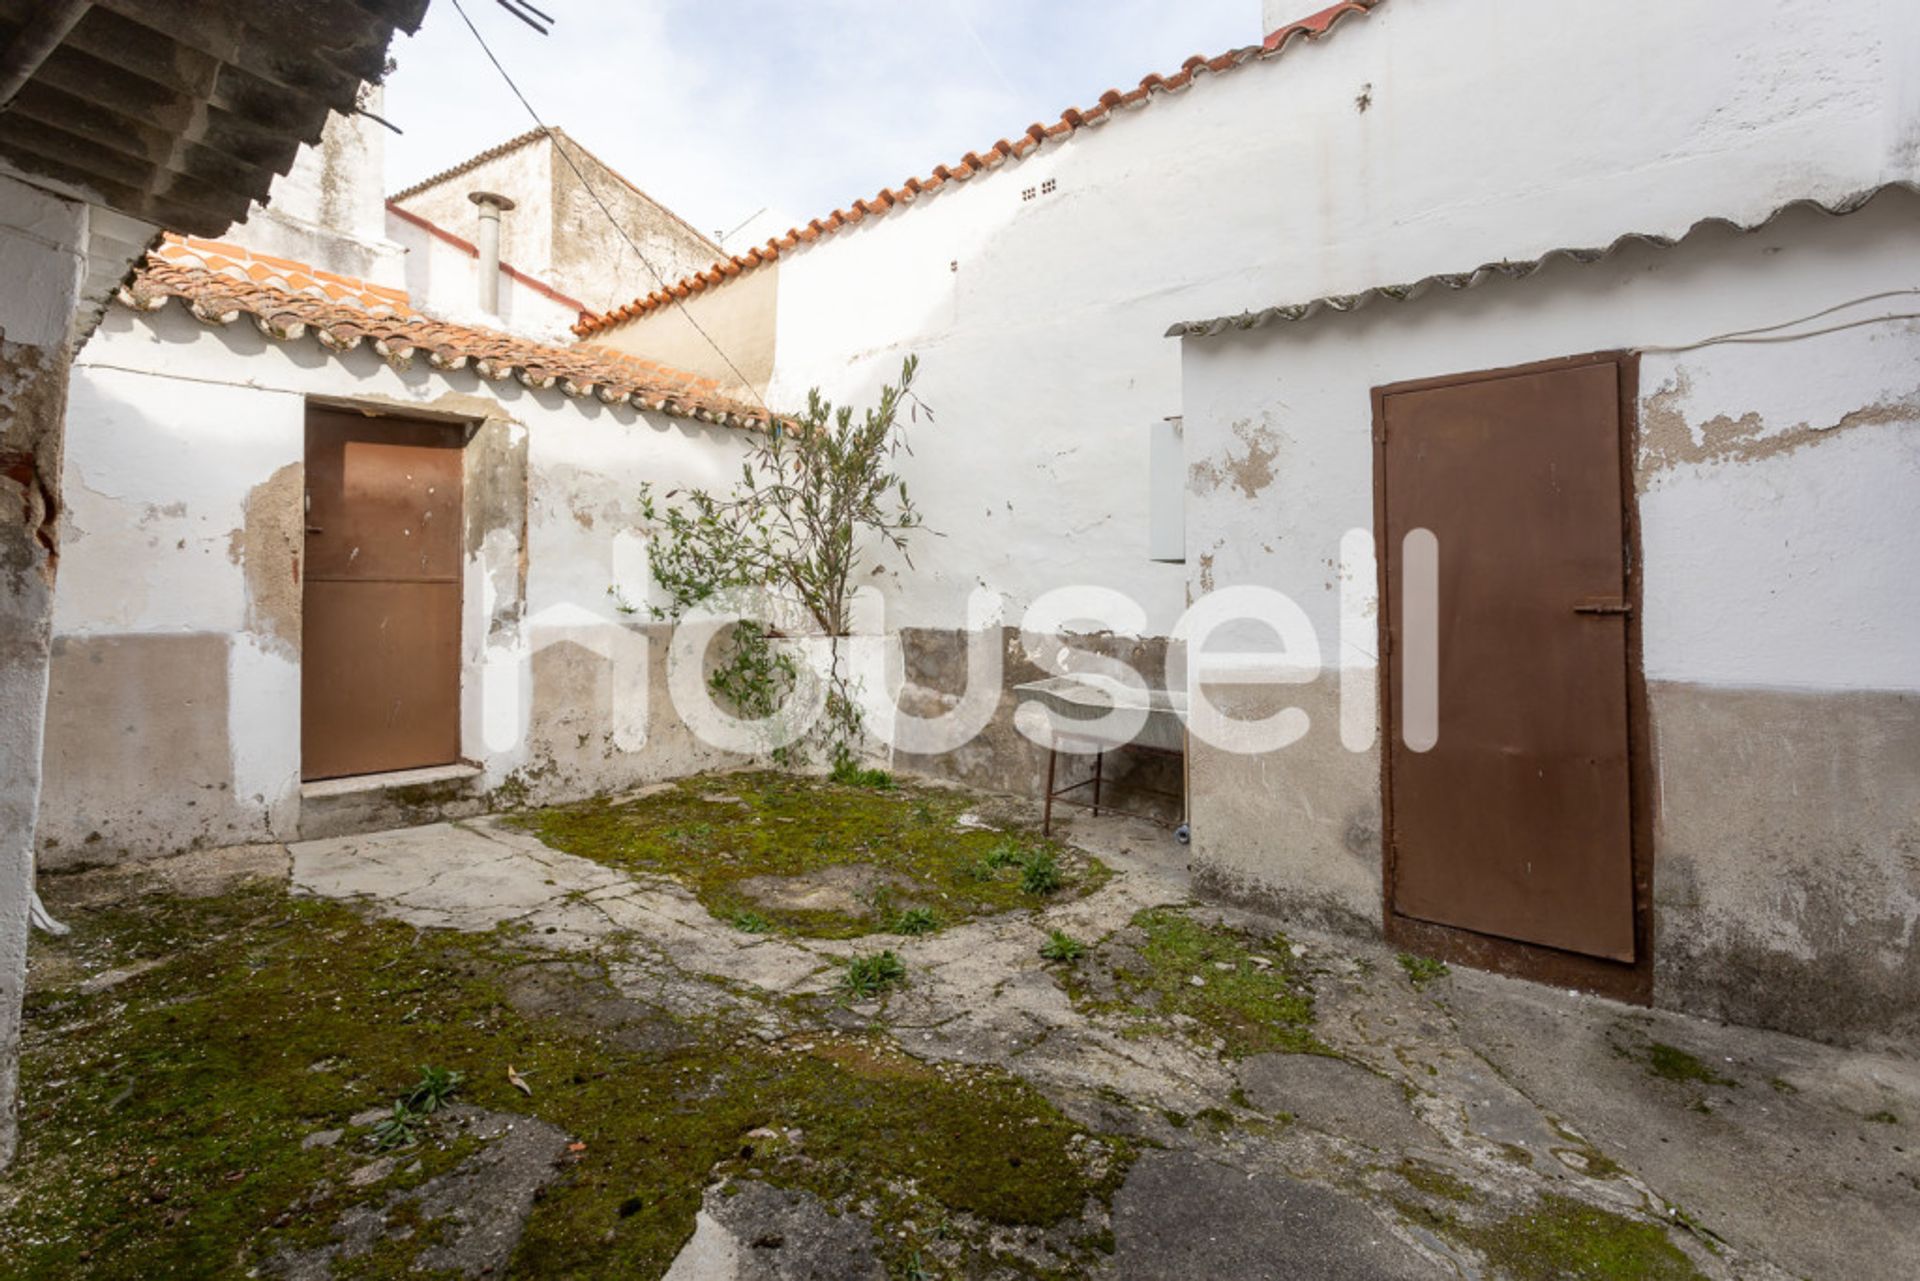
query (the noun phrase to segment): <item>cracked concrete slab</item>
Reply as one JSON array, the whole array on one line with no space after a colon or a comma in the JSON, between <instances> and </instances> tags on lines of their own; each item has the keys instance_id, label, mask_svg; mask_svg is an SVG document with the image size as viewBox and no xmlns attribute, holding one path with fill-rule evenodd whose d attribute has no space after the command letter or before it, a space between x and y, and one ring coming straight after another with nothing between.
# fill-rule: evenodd
<instances>
[{"instance_id":1,"label":"cracked concrete slab","mask_svg":"<svg viewBox=\"0 0 1920 1281\"><path fill-rule=\"evenodd\" d=\"M977 920L926 936L825 940L746 934L713 917L684 885L659 877L637 877L557 851L497 817L292 846L293 888L427 928L513 929L557 957L590 960L622 995L683 1017L728 1012L771 1041L832 1027L887 1036L926 1062L998 1066L1021 1076L1082 1124L1152 1141L1113 1201L1114 1276L1453 1276L1478 1257L1392 1208L1417 1194L1405 1169L1442 1170L1483 1215L1513 1213L1550 1194L1665 1226L1702 1277L1900 1277L1920 1246L1920 1179L1907 1138L1920 1116L1920 1075L1907 1060L1868 1057L1479 975L1457 974L1416 990L1381 944L1288 930L1315 997L1314 1033L1330 1055L1257 1055L1237 1063L1178 1017L1148 1030L1077 1006L1040 947L1053 928L1093 945L1123 935L1142 909L1180 907L1201 921L1267 936L1284 923L1192 900L1181 853L1158 828L1076 815L1068 838L1104 859L1116 874L1101 889L1073 902ZM709 1204L674 1277L788 1276ZM1678 1093L1634 1056L1658 1037L1734 1063L1739 1084ZM885 946L906 965L905 987L855 1006L832 997L841 963ZM645 1020L609 1015L608 1034L646 1039ZM515 1000L571 1000L537 984ZM1865 1119L1878 1109L1903 1118L1894 1126Z\"/></svg>"},{"instance_id":2,"label":"cracked concrete slab","mask_svg":"<svg viewBox=\"0 0 1920 1281\"><path fill-rule=\"evenodd\" d=\"M1115 1200L1113 1275L1136 1281L1186 1281L1206 1277L1230 1277L1247 1281L1287 1281L1308 1276L1323 1281L1409 1281L1447 1275L1398 1237L1386 1222L1367 1206L1324 1186L1281 1176L1253 1174L1192 1153L1154 1151L1143 1156Z\"/></svg>"}]
</instances>

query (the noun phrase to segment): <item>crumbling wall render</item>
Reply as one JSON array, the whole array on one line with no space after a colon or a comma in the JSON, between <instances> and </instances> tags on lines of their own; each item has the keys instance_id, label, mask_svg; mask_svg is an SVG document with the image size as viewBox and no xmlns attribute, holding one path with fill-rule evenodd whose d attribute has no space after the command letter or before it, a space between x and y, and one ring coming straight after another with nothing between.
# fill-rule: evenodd
<instances>
[{"instance_id":1,"label":"crumbling wall render","mask_svg":"<svg viewBox=\"0 0 1920 1281\"><path fill-rule=\"evenodd\" d=\"M156 857L190 846L291 838L297 814L304 403L299 395L183 377L154 376L90 363L104 344L90 346L72 384L66 478L69 505L63 528L69 571L58 598L45 750L46 782L40 837L42 866L64 867Z\"/></svg>"},{"instance_id":2,"label":"crumbling wall render","mask_svg":"<svg viewBox=\"0 0 1920 1281\"><path fill-rule=\"evenodd\" d=\"M0 1167L11 1161L16 1141L19 1022L24 984L35 827L41 780L41 753L60 504L60 463L69 355L65 343L84 273L85 209L0 176L0 348Z\"/></svg>"},{"instance_id":3,"label":"crumbling wall render","mask_svg":"<svg viewBox=\"0 0 1920 1281\"><path fill-rule=\"evenodd\" d=\"M1599 264L1552 266L1534 278L1185 343L1185 434L1194 469L1189 488L1190 592L1254 583L1287 592L1308 612L1330 665L1339 633L1339 536L1373 526L1371 388L1391 383L1643 345L1633 482L1644 560L1643 636L1654 788L1654 999L1658 1004L1855 1044L1920 1044L1920 577L1920 529L1909 515L1920 486L1920 322L1890 319L1782 342L1776 338L1915 309L1887 289L1920 287L1920 198L1893 191L1845 218L1793 213L1758 233L1706 230L1673 249L1630 248ZM1343 748L1331 688L1267 688L1252 707L1301 706L1313 720L1304 740L1261 758L1196 751L1193 762L1194 874L1205 888L1373 932L1380 922L1377 752ZM1693 345L1712 336L1790 321L1843 308L1755 344ZM1372 630L1342 656L1372 676ZM1241 483L1249 464L1273 477L1261 486Z\"/></svg>"},{"instance_id":4,"label":"crumbling wall render","mask_svg":"<svg viewBox=\"0 0 1920 1281\"><path fill-rule=\"evenodd\" d=\"M1737 1021L1863 1043L1920 1044L1920 638L1920 592L1910 569L1920 551L1908 512L1920 484L1920 326L1911 321L1853 329L1788 345L1734 346L1644 360L1637 478L1647 557L1647 677L1659 781L1655 861L1656 989L1659 1001Z\"/></svg>"}]
</instances>

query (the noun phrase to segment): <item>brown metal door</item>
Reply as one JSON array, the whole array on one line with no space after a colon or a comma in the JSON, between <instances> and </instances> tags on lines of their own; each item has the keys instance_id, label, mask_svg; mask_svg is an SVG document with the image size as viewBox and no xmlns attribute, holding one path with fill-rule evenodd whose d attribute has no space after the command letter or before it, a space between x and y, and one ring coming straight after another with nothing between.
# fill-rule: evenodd
<instances>
[{"instance_id":1,"label":"brown metal door","mask_svg":"<svg viewBox=\"0 0 1920 1281\"><path fill-rule=\"evenodd\" d=\"M459 757L459 676L462 431L455 427L311 409L306 426L307 515L302 662L302 774L310 780L449 764Z\"/></svg>"},{"instance_id":2,"label":"brown metal door","mask_svg":"<svg viewBox=\"0 0 1920 1281\"><path fill-rule=\"evenodd\" d=\"M1385 393L1380 408L1386 604L1389 654L1387 797L1390 907L1417 920L1619 961L1635 959L1628 701L1627 568L1625 563L1619 366L1609 361ZM1406 665L1405 536L1430 529L1438 544L1438 736L1428 751L1411 750L1405 741Z\"/></svg>"}]
</instances>

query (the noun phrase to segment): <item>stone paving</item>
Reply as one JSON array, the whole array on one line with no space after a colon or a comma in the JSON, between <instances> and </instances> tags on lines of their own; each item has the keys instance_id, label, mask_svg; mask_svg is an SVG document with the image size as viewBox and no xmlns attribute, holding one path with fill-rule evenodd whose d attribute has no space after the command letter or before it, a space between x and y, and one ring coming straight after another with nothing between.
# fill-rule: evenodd
<instances>
[{"instance_id":1,"label":"stone paving","mask_svg":"<svg viewBox=\"0 0 1920 1281\"><path fill-rule=\"evenodd\" d=\"M1078 1122L1146 1144L1112 1204L1113 1249L1104 1274L1123 1278L1485 1276L1491 1256L1444 1229L1449 1199L1521 1211L1547 1196L1661 1225L1701 1276L1907 1278L1920 1271L1920 1066L1909 1058L1853 1052L1457 970L1418 989L1381 945L1289 932L1314 977L1316 1033L1333 1053L1224 1057L1201 1036L1149 1035L1078 1008L1037 950L1051 928L1091 941L1119 935L1141 909L1184 904L1199 918L1266 931L1286 924L1192 901L1181 851L1158 828L1079 816L1068 838L1103 858L1117 874L1091 896L1033 913L994 917L921 938L889 939L912 979L888 997L816 1015L847 1029L881 1030L923 1061L999 1065L1029 1081ZM496 818L291 845L292 888L428 928L479 931L510 923L540 947L602 960L621 992L684 1013L728 1011L771 1041L794 1034L799 1013L768 998L827 993L845 960L873 943L746 935L710 915L685 888L560 853ZM882 1275L865 1234L802 1195L737 1184L725 1198L712 1195L670 1276L676 1280ZM1671 1079L1648 1070L1654 1046L1675 1046L1709 1069L1701 1079Z\"/></svg>"}]
</instances>

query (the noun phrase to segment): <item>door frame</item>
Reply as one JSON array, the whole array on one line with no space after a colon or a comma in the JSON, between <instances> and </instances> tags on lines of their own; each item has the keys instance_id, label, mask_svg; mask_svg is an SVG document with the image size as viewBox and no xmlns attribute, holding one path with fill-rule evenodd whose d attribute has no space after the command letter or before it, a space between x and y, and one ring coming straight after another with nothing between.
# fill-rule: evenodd
<instances>
[{"instance_id":1,"label":"door frame","mask_svg":"<svg viewBox=\"0 0 1920 1281\"><path fill-rule=\"evenodd\" d=\"M1637 456L1639 356L1631 351L1602 352L1383 385L1372 388L1373 485L1377 588L1381 802L1382 917L1385 936L1394 946L1472 967L1596 993L1636 1004L1651 1004L1653 985L1653 760L1643 655L1643 559L1634 465ZM1394 911L1395 861L1391 736L1394 732L1391 667L1398 657L1390 652L1385 414L1388 396L1612 363L1618 367L1620 478L1626 569L1626 682L1630 852L1635 962L1628 964L1406 917Z\"/></svg>"},{"instance_id":2,"label":"door frame","mask_svg":"<svg viewBox=\"0 0 1920 1281\"><path fill-rule=\"evenodd\" d=\"M418 772L454 768L480 769L480 764L469 756L467 693L471 677L467 652L466 581L467 548L476 516L471 497L473 457L470 450L486 421L468 413L441 411L430 406L402 407L325 394L312 394L302 397L302 459L300 529L305 530L309 514L306 507L307 477L306 426L316 411L364 419L370 424L408 424L449 429L457 434L457 444L449 446L459 455L460 493L459 571L456 575L454 657L456 688L454 704L456 756L447 764L335 776L317 780L306 779L304 704L307 672L304 643L299 668L301 707L296 754L299 761L300 787L353 785L401 778ZM307 556L303 532L299 565L301 596L301 625L304 637Z\"/></svg>"}]
</instances>

